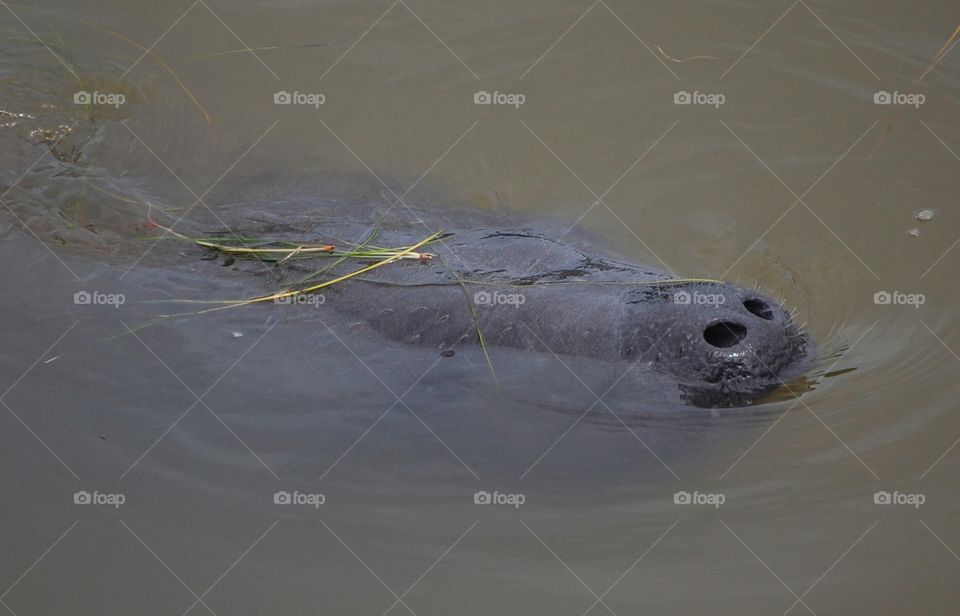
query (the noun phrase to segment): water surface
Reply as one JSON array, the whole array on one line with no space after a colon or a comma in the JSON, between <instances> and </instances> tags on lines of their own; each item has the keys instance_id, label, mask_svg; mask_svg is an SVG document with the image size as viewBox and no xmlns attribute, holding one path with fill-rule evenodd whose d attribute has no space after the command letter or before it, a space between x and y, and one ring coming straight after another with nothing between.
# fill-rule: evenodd
<instances>
[{"instance_id":1,"label":"water surface","mask_svg":"<svg viewBox=\"0 0 960 616\"><path fill-rule=\"evenodd\" d=\"M954 613L960 572L956 493L960 332L956 324L958 89L956 50L945 55L914 91L911 86L960 22L950 3L624 3L258 2L162 4L54 0L0 11L0 163L3 347L0 599L9 613L478 613L847 614ZM179 309L170 299L247 297L276 288L278 276L202 261L200 251L168 241L153 246L147 217L175 221L184 232L297 220L319 220L333 205L372 212L392 206L455 224L464 210L499 220L540 221L545 229L678 274L755 284L796 310L822 351L808 378L755 407L712 412L622 399L608 410L553 357L492 352L492 364L511 366L498 393L483 354L465 348L451 359L390 343L331 311L275 305L154 320ZM76 292L123 294L123 306L75 304ZM879 92L924 94L919 107L875 104ZM524 96L522 106L474 104L477 92ZM323 495L324 504L274 504L277 492ZM522 505L473 503L477 491L522 496ZM323 96L323 105L274 104L278 92ZM122 505L74 503L81 491L121 496ZM722 505L675 504L683 492ZM114 97L75 105L80 92Z\"/></svg>"}]
</instances>

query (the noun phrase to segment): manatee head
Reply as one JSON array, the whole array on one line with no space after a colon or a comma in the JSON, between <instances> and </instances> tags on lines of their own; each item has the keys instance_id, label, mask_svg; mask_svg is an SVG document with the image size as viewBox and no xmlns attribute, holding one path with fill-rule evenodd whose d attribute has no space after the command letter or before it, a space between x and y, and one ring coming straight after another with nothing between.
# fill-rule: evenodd
<instances>
[{"instance_id":1,"label":"manatee head","mask_svg":"<svg viewBox=\"0 0 960 616\"><path fill-rule=\"evenodd\" d=\"M724 283L672 283L638 287L625 294L622 355L626 358L648 362L657 370L674 376L696 404L704 406L734 406L746 404L803 373L812 363L815 351L809 336L795 324L789 313L775 300L759 292Z\"/></svg>"}]
</instances>

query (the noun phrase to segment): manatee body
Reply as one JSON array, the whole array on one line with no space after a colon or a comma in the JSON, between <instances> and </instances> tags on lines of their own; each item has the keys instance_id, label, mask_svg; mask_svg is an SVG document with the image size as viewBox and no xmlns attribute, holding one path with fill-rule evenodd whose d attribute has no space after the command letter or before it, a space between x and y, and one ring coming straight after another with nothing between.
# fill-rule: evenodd
<instances>
[{"instance_id":1,"label":"manatee body","mask_svg":"<svg viewBox=\"0 0 960 616\"><path fill-rule=\"evenodd\" d=\"M409 344L428 345L442 351L481 340L490 347L505 347L616 362L640 362L676 379L678 384L707 396L709 405L739 404L751 395L764 393L809 368L814 352L810 339L776 301L756 291L720 282L683 282L662 271L625 262L550 239L532 230L476 228L452 233L425 248L437 256L427 261L402 260L324 290L327 307L353 315L384 335ZM376 239L377 245L410 246L424 237L423 229L383 231ZM357 268L355 262L330 272L343 274Z\"/></svg>"}]
</instances>

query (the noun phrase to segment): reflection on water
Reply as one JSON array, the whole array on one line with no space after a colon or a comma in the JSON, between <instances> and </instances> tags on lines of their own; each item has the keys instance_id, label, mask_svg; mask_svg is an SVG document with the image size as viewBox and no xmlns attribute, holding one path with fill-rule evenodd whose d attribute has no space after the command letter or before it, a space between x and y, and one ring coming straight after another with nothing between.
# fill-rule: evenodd
<instances>
[{"instance_id":1,"label":"reflection on water","mask_svg":"<svg viewBox=\"0 0 960 616\"><path fill-rule=\"evenodd\" d=\"M0 250L4 256L3 447L2 603L17 614L208 611L220 613L473 613L705 612L953 613L960 545L950 473L957 471L959 332L953 319L956 225L957 56L948 52L920 83L920 107L874 104L877 93L906 93L958 24L951 6L931 1L915 10L884 2L829 6L746 3L509 5L495 0L467 8L427 2L381 4L336 1L177 6L100 3L13 5L0 14ZM819 365L751 408L668 408L649 398L624 396L602 403L551 356L514 358L494 349L490 361L511 367L495 388L486 357L475 347L447 356L390 343L352 319L308 306L262 306L157 320L174 299L251 297L284 284L276 268L222 266L175 242L154 242L150 219L174 220L183 233L271 228L295 234L348 205L362 216L391 207L403 215L428 207L452 228L470 214L537 226L572 240L677 273L759 287L796 312L820 347ZM74 293L124 297L124 303L74 303ZM874 300L899 294L924 296L923 304Z\"/></svg>"}]
</instances>

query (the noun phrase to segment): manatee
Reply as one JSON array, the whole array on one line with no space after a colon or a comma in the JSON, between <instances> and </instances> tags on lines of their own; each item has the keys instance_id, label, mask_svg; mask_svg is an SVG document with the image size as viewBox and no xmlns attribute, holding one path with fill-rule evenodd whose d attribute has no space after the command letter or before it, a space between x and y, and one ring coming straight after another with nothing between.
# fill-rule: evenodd
<instances>
[{"instance_id":1,"label":"manatee","mask_svg":"<svg viewBox=\"0 0 960 616\"><path fill-rule=\"evenodd\" d=\"M778 302L760 292L721 282L677 279L669 273L554 238L537 226L494 225L455 214L445 207L430 214L430 228L444 228L446 236L428 247L437 257L423 262L403 260L325 289L326 306L369 325L388 338L446 353L464 344L556 354L618 364L644 363L668 382L693 393L702 405L747 404L812 366L816 346ZM43 241L55 239L57 246L110 260L140 263L145 243L129 227L130 206L152 192L140 178L129 178L129 148L102 137L108 133L134 145L128 130L117 129L115 120L138 109L134 104L106 116L74 115L84 108L59 99L41 104L39 97L62 90L54 72L8 83L0 102L12 109L7 125L23 138L8 138L4 152L9 169L29 169L29 174L0 174L0 192L11 192L4 204ZM261 175L237 178L248 185L231 189L242 201L220 203L246 219L257 207L272 207L280 228L293 229L290 220L309 211L312 226L302 239L359 242L371 228L345 215L345 209L375 211L370 201L348 204L301 197L282 198L297 186L309 187L308 194L334 193L335 179L314 176L294 182L279 173L270 186ZM400 219L381 225L377 243L386 246L409 246L424 238L424 226ZM83 213L82 224L63 224L62 207ZM354 259L333 267L326 276L345 274L358 267ZM18 49L18 59L46 52L35 45ZM26 63L1 67L13 76ZM142 264L157 264L158 248ZM40 147L49 147L51 156L38 159ZM172 216L166 222L175 226L180 217ZM28 110L22 101L36 102Z\"/></svg>"},{"instance_id":2,"label":"manatee","mask_svg":"<svg viewBox=\"0 0 960 616\"><path fill-rule=\"evenodd\" d=\"M390 339L447 353L457 347L482 343L489 348L507 348L618 363L640 362L685 390L698 406L746 405L810 368L816 349L810 337L777 301L758 291L723 282L677 278L667 272L623 260L590 248L557 241L532 228L475 227L450 231L426 248L435 256L428 260L402 260L323 289L325 309L345 313ZM375 243L385 246L411 246L424 238L424 227L414 224L380 228ZM371 231L360 224L354 228L336 228L335 236L357 243ZM358 269L358 264L345 262L325 273L332 278ZM330 237L331 224L320 225L324 238Z\"/></svg>"}]
</instances>

